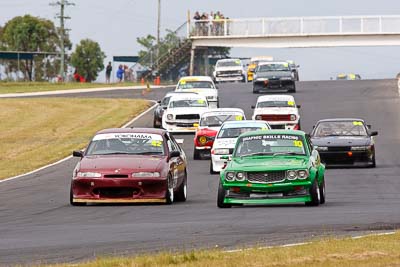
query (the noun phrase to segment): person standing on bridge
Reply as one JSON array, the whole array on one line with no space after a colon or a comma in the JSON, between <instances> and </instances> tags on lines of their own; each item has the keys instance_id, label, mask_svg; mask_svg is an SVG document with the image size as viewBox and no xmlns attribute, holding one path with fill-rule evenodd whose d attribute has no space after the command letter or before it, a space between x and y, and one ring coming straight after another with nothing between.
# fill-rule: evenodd
<instances>
[{"instance_id":1,"label":"person standing on bridge","mask_svg":"<svg viewBox=\"0 0 400 267\"><path fill-rule=\"evenodd\" d=\"M122 65L119 65L119 67L116 74L118 81L118 82L122 82L123 78L124 70Z\"/></svg>"},{"instance_id":2,"label":"person standing on bridge","mask_svg":"<svg viewBox=\"0 0 400 267\"><path fill-rule=\"evenodd\" d=\"M198 36L200 32L200 24L199 19L200 21L201 17L198 11L196 11L194 16L193 18L195 21L195 36Z\"/></svg>"}]
</instances>

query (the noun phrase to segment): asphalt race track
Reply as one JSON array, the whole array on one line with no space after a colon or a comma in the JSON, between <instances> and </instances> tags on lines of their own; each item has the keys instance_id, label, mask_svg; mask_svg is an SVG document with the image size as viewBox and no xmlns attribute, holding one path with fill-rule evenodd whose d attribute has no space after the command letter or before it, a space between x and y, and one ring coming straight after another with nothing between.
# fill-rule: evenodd
<instances>
[{"instance_id":1,"label":"asphalt race track","mask_svg":"<svg viewBox=\"0 0 400 267\"><path fill-rule=\"evenodd\" d=\"M399 166L400 150L400 104L396 80L363 80L359 81L339 81L299 82L295 96L297 104L301 104L301 124L304 131L309 131L318 119L333 117L360 117L366 119L373 129L379 131L376 148L377 154L377 168L341 169L328 169L326 173L327 204L317 207L307 207L303 205L235 207L231 209L217 209L216 203L218 176L209 174L209 160L192 161L193 135L179 135L185 139L183 146L189 159L188 202L171 205L94 205L83 207L73 207L69 205L69 184L76 159L72 159L29 176L0 184L0 265L53 262L71 262L89 259L99 255L128 254L153 251L219 247L232 248L250 245L270 245L303 241L320 235L355 234L372 230L392 230L400 227L400 170ZM251 93L251 84L220 84L221 107L242 107L250 119L252 112L250 106L256 102L257 95ZM128 90L113 90L115 91L70 95L66 97L115 97L130 98L139 97L141 93ZM136 121L135 126L151 127L153 118L151 112ZM168 89L157 89L147 94L145 98L160 99Z\"/></svg>"}]
</instances>

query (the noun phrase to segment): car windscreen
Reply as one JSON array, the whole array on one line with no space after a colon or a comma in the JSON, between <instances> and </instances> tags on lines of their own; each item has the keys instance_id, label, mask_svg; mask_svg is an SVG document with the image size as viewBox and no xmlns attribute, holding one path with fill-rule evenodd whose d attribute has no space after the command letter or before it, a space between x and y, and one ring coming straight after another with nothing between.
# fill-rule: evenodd
<instances>
[{"instance_id":1,"label":"car windscreen","mask_svg":"<svg viewBox=\"0 0 400 267\"><path fill-rule=\"evenodd\" d=\"M240 135L247 132L252 131L254 131L264 129L268 129L265 125L262 125L258 126L249 126L229 127L225 127L221 129L220 130L218 134L217 138L236 138Z\"/></svg>"},{"instance_id":2,"label":"car windscreen","mask_svg":"<svg viewBox=\"0 0 400 267\"><path fill-rule=\"evenodd\" d=\"M287 63L270 63L268 64L259 65L257 71L258 72L263 72L280 71L290 71L289 64Z\"/></svg>"},{"instance_id":3,"label":"car windscreen","mask_svg":"<svg viewBox=\"0 0 400 267\"><path fill-rule=\"evenodd\" d=\"M228 67L241 66L241 61L239 60L234 60L230 61L221 61L217 62L217 67Z\"/></svg>"},{"instance_id":4,"label":"car windscreen","mask_svg":"<svg viewBox=\"0 0 400 267\"><path fill-rule=\"evenodd\" d=\"M196 88L213 89L215 88L212 83L213 82L207 81L181 81L178 86L178 89L191 89Z\"/></svg>"},{"instance_id":5,"label":"car windscreen","mask_svg":"<svg viewBox=\"0 0 400 267\"><path fill-rule=\"evenodd\" d=\"M107 155L118 154L151 155L164 155L164 149L163 140L162 136L158 134L136 133L111 133L109 134L99 134L94 137L89 145L87 150L86 155Z\"/></svg>"},{"instance_id":6,"label":"car windscreen","mask_svg":"<svg viewBox=\"0 0 400 267\"><path fill-rule=\"evenodd\" d=\"M169 106L169 108L184 108L201 107L207 107L207 103L205 100L201 99L187 99L185 100L174 100L170 101Z\"/></svg>"},{"instance_id":7,"label":"car windscreen","mask_svg":"<svg viewBox=\"0 0 400 267\"><path fill-rule=\"evenodd\" d=\"M317 137L338 136L367 136L367 131L363 122L361 121L330 121L328 122L321 122L317 125L315 130L313 136Z\"/></svg>"},{"instance_id":8,"label":"car windscreen","mask_svg":"<svg viewBox=\"0 0 400 267\"><path fill-rule=\"evenodd\" d=\"M305 149L302 136L286 134L264 134L260 135L256 135L241 137L238 141L234 156L239 157L245 156L260 155L305 155Z\"/></svg>"},{"instance_id":9,"label":"car windscreen","mask_svg":"<svg viewBox=\"0 0 400 267\"><path fill-rule=\"evenodd\" d=\"M243 115L241 114L236 113L232 113L230 114L210 114L203 116L200 120L200 126L217 127L221 126L225 121L239 121L243 120Z\"/></svg>"},{"instance_id":10,"label":"car windscreen","mask_svg":"<svg viewBox=\"0 0 400 267\"><path fill-rule=\"evenodd\" d=\"M294 101L262 101L257 103L257 108L261 108L276 107L294 107L295 105Z\"/></svg>"}]
</instances>

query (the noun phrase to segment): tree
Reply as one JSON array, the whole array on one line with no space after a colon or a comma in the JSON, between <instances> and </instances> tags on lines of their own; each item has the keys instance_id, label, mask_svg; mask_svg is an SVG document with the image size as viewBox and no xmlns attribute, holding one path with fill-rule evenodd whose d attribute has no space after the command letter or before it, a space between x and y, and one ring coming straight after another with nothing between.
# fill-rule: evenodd
<instances>
[{"instance_id":1,"label":"tree","mask_svg":"<svg viewBox=\"0 0 400 267\"><path fill-rule=\"evenodd\" d=\"M80 42L76 47L75 51L71 54L71 62L72 66L76 69L79 75L83 76L87 82L95 81L97 77L99 72L105 68L103 62L106 56L102 50L101 51L100 45L96 42L89 39L85 39L80 41Z\"/></svg>"},{"instance_id":2,"label":"tree","mask_svg":"<svg viewBox=\"0 0 400 267\"><path fill-rule=\"evenodd\" d=\"M42 52L59 52L61 40L56 28L52 21L29 15L15 17L7 22L4 27L1 36L0 45L2 49L10 51ZM21 62L22 72L27 80L33 80L33 70L35 70L35 78L40 80L46 76L44 72L48 60L43 56L39 56L34 60L24 60ZM72 45L67 35L65 39L66 49L71 50ZM15 67L16 62L10 62L8 67L10 68ZM52 67L57 64L52 64L51 66L47 66L47 68ZM57 59L52 61L56 63Z\"/></svg>"}]
</instances>

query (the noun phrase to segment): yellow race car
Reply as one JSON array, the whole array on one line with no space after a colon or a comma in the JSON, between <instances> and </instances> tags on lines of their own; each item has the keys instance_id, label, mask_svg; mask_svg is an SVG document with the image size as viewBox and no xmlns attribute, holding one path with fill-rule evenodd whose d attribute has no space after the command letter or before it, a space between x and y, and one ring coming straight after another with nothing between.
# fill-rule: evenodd
<instances>
[{"instance_id":1,"label":"yellow race car","mask_svg":"<svg viewBox=\"0 0 400 267\"><path fill-rule=\"evenodd\" d=\"M269 56L260 56L256 57L252 57L248 66L247 73L247 81L249 82L253 81L254 72L256 68L257 67L259 62L266 61L272 61L273 59L273 57Z\"/></svg>"}]
</instances>

